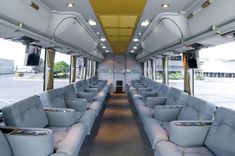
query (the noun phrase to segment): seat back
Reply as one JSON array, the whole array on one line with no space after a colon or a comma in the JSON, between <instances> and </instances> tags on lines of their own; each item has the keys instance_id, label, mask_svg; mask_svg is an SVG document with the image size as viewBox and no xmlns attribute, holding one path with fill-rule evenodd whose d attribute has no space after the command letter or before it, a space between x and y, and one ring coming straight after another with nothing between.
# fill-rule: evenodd
<instances>
[{"instance_id":1,"label":"seat back","mask_svg":"<svg viewBox=\"0 0 235 156\"><path fill-rule=\"evenodd\" d=\"M77 98L77 97L74 86L75 85L71 84L67 86L64 88L64 98L67 99L72 99Z\"/></svg>"},{"instance_id":2,"label":"seat back","mask_svg":"<svg viewBox=\"0 0 235 156\"><path fill-rule=\"evenodd\" d=\"M224 108L220 108L216 111L215 118L215 119L208 133L204 143L215 155L222 156L234 156L235 154L235 147L234 149L235 141L235 111Z\"/></svg>"},{"instance_id":3,"label":"seat back","mask_svg":"<svg viewBox=\"0 0 235 156\"><path fill-rule=\"evenodd\" d=\"M167 97L166 105L182 105L186 104L187 98L187 93L184 92L180 90L175 88L171 88L168 94L168 99Z\"/></svg>"},{"instance_id":4,"label":"seat back","mask_svg":"<svg viewBox=\"0 0 235 156\"><path fill-rule=\"evenodd\" d=\"M169 93L171 87L170 87L166 85L162 84L159 89L158 93L158 97L168 97L168 93Z\"/></svg>"},{"instance_id":5,"label":"seat back","mask_svg":"<svg viewBox=\"0 0 235 156\"><path fill-rule=\"evenodd\" d=\"M83 87L87 87L88 85L88 81L86 80L82 80L82 85Z\"/></svg>"},{"instance_id":6,"label":"seat back","mask_svg":"<svg viewBox=\"0 0 235 156\"><path fill-rule=\"evenodd\" d=\"M41 101L40 101L39 97L35 95L25 99L17 102L11 105L2 108L2 112L4 117L4 120L7 126L26 127L45 128L48 124L48 120L46 115L42 107Z\"/></svg>"},{"instance_id":7,"label":"seat back","mask_svg":"<svg viewBox=\"0 0 235 156\"><path fill-rule=\"evenodd\" d=\"M214 113L216 109L216 106L206 101L193 96L188 95L190 96L187 97L187 101L185 106L180 112L177 119L180 120L212 120L213 118Z\"/></svg>"},{"instance_id":8,"label":"seat back","mask_svg":"<svg viewBox=\"0 0 235 156\"><path fill-rule=\"evenodd\" d=\"M6 139L2 132L0 130L0 156L12 156L11 148L10 147L7 140Z\"/></svg>"},{"instance_id":9,"label":"seat back","mask_svg":"<svg viewBox=\"0 0 235 156\"><path fill-rule=\"evenodd\" d=\"M78 81L74 83L74 87L76 92L83 92L84 90L83 86L82 81Z\"/></svg>"},{"instance_id":10,"label":"seat back","mask_svg":"<svg viewBox=\"0 0 235 156\"><path fill-rule=\"evenodd\" d=\"M64 88L59 88L51 90L50 90L43 92L40 94L40 98L44 107L51 107L62 108L66 108L66 105L64 99L64 92L65 92Z\"/></svg>"}]
</instances>

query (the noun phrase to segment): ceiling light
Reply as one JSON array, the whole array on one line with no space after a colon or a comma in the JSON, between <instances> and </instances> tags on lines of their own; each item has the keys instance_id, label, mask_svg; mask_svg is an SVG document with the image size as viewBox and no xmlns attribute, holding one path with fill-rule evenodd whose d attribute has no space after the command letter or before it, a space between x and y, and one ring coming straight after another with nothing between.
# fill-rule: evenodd
<instances>
[{"instance_id":1,"label":"ceiling light","mask_svg":"<svg viewBox=\"0 0 235 156\"><path fill-rule=\"evenodd\" d=\"M138 42L140 40L138 38L134 38L133 40L134 42Z\"/></svg>"},{"instance_id":2,"label":"ceiling light","mask_svg":"<svg viewBox=\"0 0 235 156\"><path fill-rule=\"evenodd\" d=\"M138 35L142 35L141 31L140 33L139 31Z\"/></svg>"},{"instance_id":3,"label":"ceiling light","mask_svg":"<svg viewBox=\"0 0 235 156\"><path fill-rule=\"evenodd\" d=\"M89 25L94 26L96 25L96 21L91 19L88 20Z\"/></svg>"},{"instance_id":4,"label":"ceiling light","mask_svg":"<svg viewBox=\"0 0 235 156\"><path fill-rule=\"evenodd\" d=\"M141 22L141 26L146 27L150 24L150 20L144 20Z\"/></svg>"},{"instance_id":5,"label":"ceiling light","mask_svg":"<svg viewBox=\"0 0 235 156\"><path fill-rule=\"evenodd\" d=\"M71 2L70 2L66 4L67 6L67 7L71 8L75 6L75 4Z\"/></svg>"},{"instance_id":6,"label":"ceiling light","mask_svg":"<svg viewBox=\"0 0 235 156\"><path fill-rule=\"evenodd\" d=\"M107 46L102 46L103 49L107 48L105 47Z\"/></svg>"},{"instance_id":7,"label":"ceiling light","mask_svg":"<svg viewBox=\"0 0 235 156\"><path fill-rule=\"evenodd\" d=\"M135 47L134 45L133 49L137 49L136 45Z\"/></svg>"},{"instance_id":8,"label":"ceiling light","mask_svg":"<svg viewBox=\"0 0 235 156\"><path fill-rule=\"evenodd\" d=\"M134 50L131 50L130 53L134 53Z\"/></svg>"},{"instance_id":9,"label":"ceiling light","mask_svg":"<svg viewBox=\"0 0 235 156\"><path fill-rule=\"evenodd\" d=\"M98 35L101 33L97 32L95 33Z\"/></svg>"},{"instance_id":10,"label":"ceiling light","mask_svg":"<svg viewBox=\"0 0 235 156\"><path fill-rule=\"evenodd\" d=\"M107 40L104 38L99 39L104 42L105 41Z\"/></svg>"},{"instance_id":11,"label":"ceiling light","mask_svg":"<svg viewBox=\"0 0 235 156\"><path fill-rule=\"evenodd\" d=\"M161 7L163 8L167 8L171 5L166 3L164 4L162 4Z\"/></svg>"},{"instance_id":12,"label":"ceiling light","mask_svg":"<svg viewBox=\"0 0 235 156\"><path fill-rule=\"evenodd\" d=\"M109 50L104 51L107 53L109 53Z\"/></svg>"}]
</instances>

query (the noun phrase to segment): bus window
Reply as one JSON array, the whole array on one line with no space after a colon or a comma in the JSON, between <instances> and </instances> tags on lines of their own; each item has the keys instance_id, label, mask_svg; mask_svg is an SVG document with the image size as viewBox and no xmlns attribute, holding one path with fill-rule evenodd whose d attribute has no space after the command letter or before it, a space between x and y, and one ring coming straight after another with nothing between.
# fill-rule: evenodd
<instances>
[{"instance_id":1,"label":"bus window","mask_svg":"<svg viewBox=\"0 0 235 156\"><path fill-rule=\"evenodd\" d=\"M83 58L78 57L77 60L76 72L77 70L76 74L77 72L76 76L76 80L78 81L83 79L83 71L84 67L83 69L84 65L84 64L83 60L84 62Z\"/></svg>"},{"instance_id":2,"label":"bus window","mask_svg":"<svg viewBox=\"0 0 235 156\"><path fill-rule=\"evenodd\" d=\"M70 55L65 54L56 52L55 58L54 69L54 88L59 88L65 86L69 84L70 64Z\"/></svg>"},{"instance_id":3,"label":"bus window","mask_svg":"<svg viewBox=\"0 0 235 156\"><path fill-rule=\"evenodd\" d=\"M46 50L42 49L38 66L25 66L25 54L26 46L20 43L10 41L6 40L0 39L0 109L4 106L8 105L21 99L29 97L29 96L41 93L43 90L43 81L44 63L45 51Z\"/></svg>"},{"instance_id":4,"label":"bus window","mask_svg":"<svg viewBox=\"0 0 235 156\"><path fill-rule=\"evenodd\" d=\"M227 107L235 109L235 55L234 51L235 47L235 42L230 43L218 46L200 50L199 53L200 62L200 66L195 72L195 87L194 92L195 96L199 97L206 100L214 103L219 106Z\"/></svg>"},{"instance_id":5,"label":"bus window","mask_svg":"<svg viewBox=\"0 0 235 156\"><path fill-rule=\"evenodd\" d=\"M168 66L169 83L170 86L183 90L184 86L184 70L182 62L182 55L178 55L180 56L173 56L169 57Z\"/></svg>"},{"instance_id":6,"label":"bus window","mask_svg":"<svg viewBox=\"0 0 235 156\"><path fill-rule=\"evenodd\" d=\"M155 63L155 74L156 80L154 81L162 83L162 59L160 58L156 58Z\"/></svg>"}]
</instances>

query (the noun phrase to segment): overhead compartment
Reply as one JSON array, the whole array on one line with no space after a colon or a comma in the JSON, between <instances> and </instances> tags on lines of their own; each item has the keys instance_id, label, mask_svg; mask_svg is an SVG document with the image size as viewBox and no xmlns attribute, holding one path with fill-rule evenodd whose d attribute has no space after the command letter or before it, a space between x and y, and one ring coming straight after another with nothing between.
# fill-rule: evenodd
<instances>
[{"instance_id":1,"label":"overhead compartment","mask_svg":"<svg viewBox=\"0 0 235 156\"><path fill-rule=\"evenodd\" d=\"M95 50L97 46L99 41L94 32L89 26L82 16L80 14L72 12L52 12L52 17L50 22L50 26L49 30L54 39L57 40L64 41L85 51L88 52Z\"/></svg>"},{"instance_id":2,"label":"overhead compartment","mask_svg":"<svg viewBox=\"0 0 235 156\"><path fill-rule=\"evenodd\" d=\"M208 3L207 1L208 5L203 7L202 8L203 4L200 4L199 8L196 8L195 12L193 9L192 14L194 15L190 18L188 20L189 29L192 36L198 35L214 29L218 28L231 22L234 22L235 18L235 1L233 0L214 0L209 3L209 0ZM206 4L206 3L207 2L203 3ZM199 11L196 10L201 10Z\"/></svg>"},{"instance_id":3,"label":"overhead compartment","mask_svg":"<svg viewBox=\"0 0 235 156\"><path fill-rule=\"evenodd\" d=\"M103 55L99 53L95 50L99 42L100 42L94 31L92 30L86 21L80 14L72 12L58 12L52 11L42 3L38 0L5 0L0 2L0 38L9 39L22 42L26 39L29 39L30 42L23 42L26 43L30 43L46 48L50 47L55 48L58 52L75 53L81 54L85 57L89 58L93 58L99 61L103 59Z\"/></svg>"},{"instance_id":4,"label":"overhead compartment","mask_svg":"<svg viewBox=\"0 0 235 156\"><path fill-rule=\"evenodd\" d=\"M140 40L142 46L144 50L144 53L141 53L138 57L137 55L137 59L140 58L144 57L153 53L156 53L161 50L172 45L179 43L189 36L189 33L187 25L187 19L184 15L180 14L170 13L165 13L157 16L156 16L147 29Z\"/></svg>"},{"instance_id":5,"label":"overhead compartment","mask_svg":"<svg viewBox=\"0 0 235 156\"><path fill-rule=\"evenodd\" d=\"M45 33L47 32L49 23L51 16L50 10L38 1L34 0L1 0L0 3L0 15L1 19L3 19L16 22L20 27L25 26L38 32Z\"/></svg>"}]
</instances>

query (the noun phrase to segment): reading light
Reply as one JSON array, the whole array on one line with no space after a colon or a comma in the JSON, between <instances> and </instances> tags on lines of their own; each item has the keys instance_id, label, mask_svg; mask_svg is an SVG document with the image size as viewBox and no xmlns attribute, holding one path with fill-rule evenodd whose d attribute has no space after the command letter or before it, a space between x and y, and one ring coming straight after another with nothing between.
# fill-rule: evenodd
<instances>
[{"instance_id":1,"label":"reading light","mask_svg":"<svg viewBox=\"0 0 235 156\"><path fill-rule=\"evenodd\" d=\"M94 26L96 25L96 21L91 19L88 20L89 25Z\"/></svg>"},{"instance_id":2,"label":"reading light","mask_svg":"<svg viewBox=\"0 0 235 156\"><path fill-rule=\"evenodd\" d=\"M141 22L141 26L146 27L150 24L150 20L144 20Z\"/></svg>"},{"instance_id":3,"label":"reading light","mask_svg":"<svg viewBox=\"0 0 235 156\"><path fill-rule=\"evenodd\" d=\"M134 45L133 49L137 49L136 45L135 47Z\"/></svg>"},{"instance_id":4,"label":"reading light","mask_svg":"<svg viewBox=\"0 0 235 156\"><path fill-rule=\"evenodd\" d=\"M104 42L105 41L107 40L104 38L99 39Z\"/></svg>"},{"instance_id":5,"label":"reading light","mask_svg":"<svg viewBox=\"0 0 235 156\"><path fill-rule=\"evenodd\" d=\"M71 8L75 6L75 4L71 2L70 2L66 4L67 6L67 7Z\"/></svg>"},{"instance_id":6,"label":"reading light","mask_svg":"<svg viewBox=\"0 0 235 156\"><path fill-rule=\"evenodd\" d=\"M171 5L166 3L164 4L162 4L161 7L163 8L167 8Z\"/></svg>"},{"instance_id":7,"label":"reading light","mask_svg":"<svg viewBox=\"0 0 235 156\"><path fill-rule=\"evenodd\" d=\"M107 48L105 47L107 46L102 46L103 49Z\"/></svg>"},{"instance_id":8,"label":"reading light","mask_svg":"<svg viewBox=\"0 0 235 156\"><path fill-rule=\"evenodd\" d=\"M134 42L138 42L140 40L138 38L134 38L133 40Z\"/></svg>"}]
</instances>

